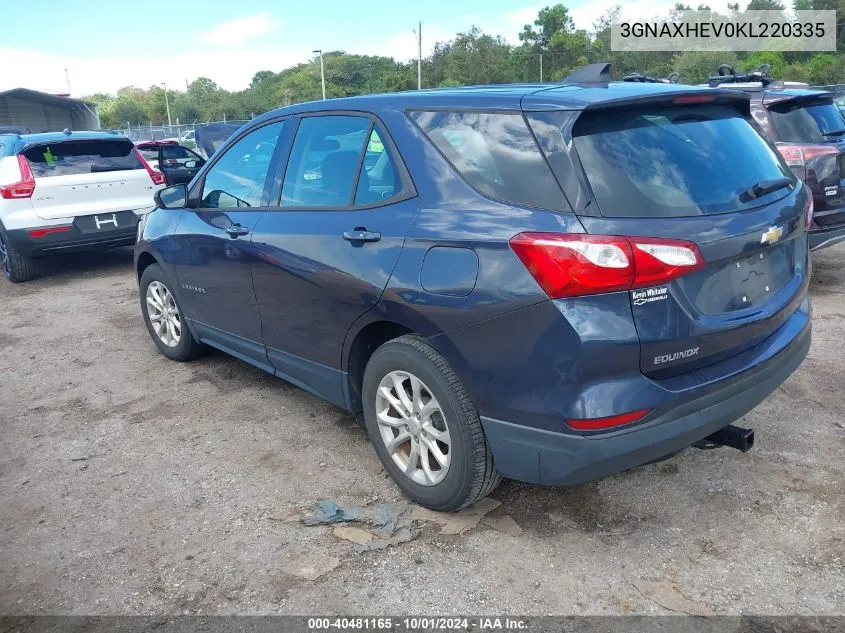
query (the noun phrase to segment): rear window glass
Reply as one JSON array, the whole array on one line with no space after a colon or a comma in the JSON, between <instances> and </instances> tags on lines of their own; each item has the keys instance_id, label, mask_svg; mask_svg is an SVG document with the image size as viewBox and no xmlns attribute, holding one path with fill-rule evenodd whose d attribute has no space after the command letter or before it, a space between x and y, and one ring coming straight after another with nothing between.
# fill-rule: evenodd
<instances>
[{"instance_id":1,"label":"rear window glass","mask_svg":"<svg viewBox=\"0 0 845 633\"><path fill-rule=\"evenodd\" d=\"M831 104L820 104L802 107L784 105L770 107L771 117L780 140L785 142L800 143L819 143L837 139L845 134L845 120L837 107Z\"/></svg>"},{"instance_id":2,"label":"rear window glass","mask_svg":"<svg viewBox=\"0 0 845 633\"><path fill-rule=\"evenodd\" d=\"M522 115L517 113L441 112L411 112L411 117L440 151L470 185L486 196L527 206L557 210L565 208L563 195L541 153Z\"/></svg>"},{"instance_id":3,"label":"rear window glass","mask_svg":"<svg viewBox=\"0 0 845 633\"><path fill-rule=\"evenodd\" d=\"M761 205L788 195L790 189L786 188L753 199L744 194L763 179L794 178L778 154L735 109L727 106L700 106L655 108L582 114L573 127L574 145L602 213L609 217L680 217L730 212ZM546 134L550 125L556 125L558 133L570 118L564 113L532 113L532 125L542 124Z\"/></svg>"},{"instance_id":4,"label":"rear window glass","mask_svg":"<svg viewBox=\"0 0 845 633\"><path fill-rule=\"evenodd\" d=\"M151 148L138 148L138 150L147 161L159 161L158 149L156 146Z\"/></svg>"},{"instance_id":5,"label":"rear window glass","mask_svg":"<svg viewBox=\"0 0 845 633\"><path fill-rule=\"evenodd\" d=\"M41 145L27 149L24 153L35 177L44 177L85 174L102 172L144 169L130 141L110 140L96 141L72 141Z\"/></svg>"}]
</instances>

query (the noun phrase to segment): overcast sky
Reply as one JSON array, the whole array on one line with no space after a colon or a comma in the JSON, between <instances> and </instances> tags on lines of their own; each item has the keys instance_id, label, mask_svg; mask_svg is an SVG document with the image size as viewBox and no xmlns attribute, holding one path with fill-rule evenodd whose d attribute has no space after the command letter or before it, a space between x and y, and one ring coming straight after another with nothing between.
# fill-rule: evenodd
<instances>
[{"instance_id":1,"label":"overcast sky","mask_svg":"<svg viewBox=\"0 0 845 633\"><path fill-rule=\"evenodd\" d=\"M20 87L59 92L68 90L64 71L67 67L73 96L114 91L129 84L145 88L165 81L169 88L184 90L187 82L204 75L230 91L244 89L257 70L278 71L311 58L313 49L342 50L352 53L391 56L402 61L416 57L416 21L423 21L423 53L428 54L436 41L448 39L473 25L517 44L522 26L535 19L539 9L554 2L522 4L517 0L434 0L407 4L386 0L284 2L279 0L146 0L136 3L83 0L42 3L0 0L0 23L6 26L0 45L0 89ZM594 21L617 2L610 0L576 0L566 3L578 27L591 30ZM637 0L620 3L628 16L665 16L675 3Z\"/></svg>"}]
</instances>

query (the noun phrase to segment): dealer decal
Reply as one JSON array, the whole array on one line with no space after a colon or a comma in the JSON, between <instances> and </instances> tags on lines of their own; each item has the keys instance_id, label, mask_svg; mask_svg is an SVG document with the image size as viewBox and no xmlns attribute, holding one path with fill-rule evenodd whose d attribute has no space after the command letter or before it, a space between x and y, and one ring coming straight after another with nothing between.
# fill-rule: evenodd
<instances>
[{"instance_id":1,"label":"dealer decal","mask_svg":"<svg viewBox=\"0 0 845 633\"><path fill-rule=\"evenodd\" d=\"M635 290L631 291L632 301L635 306L640 306L645 304L664 300L668 298L668 286L661 286L659 287L649 288L641 290Z\"/></svg>"}]
</instances>

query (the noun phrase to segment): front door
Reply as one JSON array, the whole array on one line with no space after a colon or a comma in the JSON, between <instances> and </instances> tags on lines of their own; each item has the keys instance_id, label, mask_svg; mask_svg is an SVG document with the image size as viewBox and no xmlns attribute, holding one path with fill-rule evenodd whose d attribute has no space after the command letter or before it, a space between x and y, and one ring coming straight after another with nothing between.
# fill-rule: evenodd
<instances>
[{"instance_id":1,"label":"front door","mask_svg":"<svg viewBox=\"0 0 845 633\"><path fill-rule=\"evenodd\" d=\"M165 176L168 185L181 184L188 184L198 172L205 162L199 155L184 147L174 144L167 144L160 147L159 169Z\"/></svg>"},{"instance_id":2,"label":"front door","mask_svg":"<svg viewBox=\"0 0 845 633\"><path fill-rule=\"evenodd\" d=\"M404 167L381 127L365 115L320 115L301 118L283 177L278 206L272 207L259 219L253 234L253 280L262 320L262 329L268 357L279 375L338 404L343 404L341 356L344 339L353 321L376 304L394 268L419 204Z\"/></svg>"},{"instance_id":3,"label":"front door","mask_svg":"<svg viewBox=\"0 0 845 633\"><path fill-rule=\"evenodd\" d=\"M191 193L195 208L187 209L179 221L175 236L175 269L186 314L199 339L245 360L269 369L261 337L261 325L250 269L250 241L255 227L266 206L269 189L267 185L270 165L284 122L274 122L251 131L228 147L217 159Z\"/></svg>"}]
</instances>

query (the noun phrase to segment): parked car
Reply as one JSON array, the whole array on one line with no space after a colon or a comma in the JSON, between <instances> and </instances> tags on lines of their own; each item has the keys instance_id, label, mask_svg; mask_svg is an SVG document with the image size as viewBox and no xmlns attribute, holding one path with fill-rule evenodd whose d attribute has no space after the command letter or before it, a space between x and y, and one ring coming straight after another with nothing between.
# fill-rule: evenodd
<instances>
[{"instance_id":1,"label":"parked car","mask_svg":"<svg viewBox=\"0 0 845 633\"><path fill-rule=\"evenodd\" d=\"M152 209L154 192L165 185L164 175L150 167L127 138L110 132L65 132L61 133L19 134L0 134L0 264L6 277L13 282L27 281L38 275L38 257L75 250L130 245L136 240L138 216Z\"/></svg>"},{"instance_id":2,"label":"parked car","mask_svg":"<svg viewBox=\"0 0 845 633\"><path fill-rule=\"evenodd\" d=\"M835 104L831 92L817 90L784 88L784 83L771 80L766 70L749 75L738 74L728 65L729 73L712 77L711 85L742 90L750 94L752 115L764 134L775 143L791 168L810 188L813 194L814 212L809 237L810 249L815 250L845 241L845 120Z\"/></svg>"},{"instance_id":3,"label":"parked car","mask_svg":"<svg viewBox=\"0 0 845 633\"><path fill-rule=\"evenodd\" d=\"M151 166L164 174L167 185L183 183L188 184L206 161L196 153L189 149L180 145L175 141L144 141L136 143L136 147Z\"/></svg>"},{"instance_id":4,"label":"parked car","mask_svg":"<svg viewBox=\"0 0 845 633\"><path fill-rule=\"evenodd\" d=\"M195 130L186 130L179 135L178 140L180 144L190 149L196 149L197 147L195 136Z\"/></svg>"},{"instance_id":5,"label":"parked car","mask_svg":"<svg viewBox=\"0 0 845 633\"><path fill-rule=\"evenodd\" d=\"M741 92L675 85L607 82L609 64L581 70L562 85L516 85L419 91L298 104L259 116L225 143L191 183L158 191L157 209L143 219L135 252L141 309L150 336L163 355L178 362L194 358L207 346L218 348L351 411L365 426L387 472L414 501L437 510L460 509L492 491L502 476L545 484L578 484L662 458L692 445L750 448L754 432L731 424L763 400L800 365L810 346L807 231L811 194L750 122L749 97ZM361 138L353 148L337 139Z\"/></svg>"}]
</instances>

